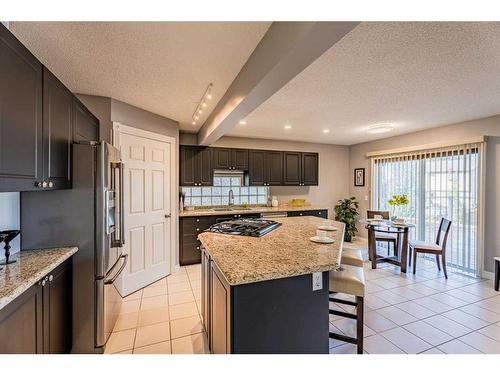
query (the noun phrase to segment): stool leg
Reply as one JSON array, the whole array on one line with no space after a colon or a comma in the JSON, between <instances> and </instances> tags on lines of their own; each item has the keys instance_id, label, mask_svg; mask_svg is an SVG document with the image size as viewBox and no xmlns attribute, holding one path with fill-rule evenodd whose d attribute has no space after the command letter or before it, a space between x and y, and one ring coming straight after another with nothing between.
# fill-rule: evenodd
<instances>
[{"instance_id":1,"label":"stool leg","mask_svg":"<svg viewBox=\"0 0 500 375\"><path fill-rule=\"evenodd\" d=\"M417 273L416 272L416 260L417 252L415 248L413 250L413 274Z\"/></svg>"},{"instance_id":2,"label":"stool leg","mask_svg":"<svg viewBox=\"0 0 500 375\"><path fill-rule=\"evenodd\" d=\"M496 261L495 264L495 290L498 291L499 291L500 277L500 261Z\"/></svg>"},{"instance_id":3,"label":"stool leg","mask_svg":"<svg viewBox=\"0 0 500 375\"><path fill-rule=\"evenodd\" d=\"M412 263L412 247L410 246L409 245L408 250L409 254L408 255L409 267L411 267Z\"/></svg>"},{"instance_id":4,"label":"stool leg","mask_svg":"<svg viewBox=\"0 0 500 375\"><path fill-rule=\"evenodd\" d=\"M440 261L439 259L439 255L436 254L436 260L437 266L439 271L441 271Z\"/></svg>"},{"instance_id":5,"label":"stool leg","mask_svg":"<svg viewBox=\"0 0 500 375\"><path fill-rule=\"evenodd\" d=\"M356 311L357 315L357 337L356 335L357 341L357 353L359 354L363 354L363 344L364 314L364 297L360 297L356 296L357 307Z\"/></svg>"}]
</instances>

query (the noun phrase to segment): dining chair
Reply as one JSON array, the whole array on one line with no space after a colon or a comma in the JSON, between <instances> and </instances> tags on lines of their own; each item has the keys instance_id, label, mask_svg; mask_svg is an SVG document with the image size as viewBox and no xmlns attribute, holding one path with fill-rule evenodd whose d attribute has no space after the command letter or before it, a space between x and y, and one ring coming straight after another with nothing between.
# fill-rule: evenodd
<instances>
[{"instance_id":1,"label":"dining chair","mask_svg":"<svg viewBox=\"0 0 500 375\"><path fill-rule=\"evenodd\" d=\"M375 238L377 242L383 242L387 243L388 251L388 255L390 248L389 244L393 243L394 256L398 256L398 238L397 234L387 233L383 233L377 232ZM367 210L367 219L374 219L376 215L381 217L385 220L389 220L390 216L389 215L389 211L383 211Z\"/></svg>"},{"instance_id":2,"label":"dining chair","mask_svg":"<svg viewBox=\"0 0 500 375\"><path fill-rule=\"evenodd\" d=\"M413 274L416 274L416 265L417 253L435 254L438 270L441 271L441 268L439 260L439 255L441 255L442 268L446 279L448 279L446 265L446 245L452 222L442 217L438 230L435 243L415 240L409 240L409 265L411 266L413 252Z\"/></svg>"}]
</instances>

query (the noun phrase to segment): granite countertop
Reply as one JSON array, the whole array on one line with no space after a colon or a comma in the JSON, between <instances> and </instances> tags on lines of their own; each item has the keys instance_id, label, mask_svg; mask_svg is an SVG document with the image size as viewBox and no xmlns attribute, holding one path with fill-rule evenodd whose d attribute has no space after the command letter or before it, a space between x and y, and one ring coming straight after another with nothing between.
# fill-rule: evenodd
<instances>
[{"instance_id":1,"label":"granite countertop","mask_svg":"<svg viewBox=\"0 0 500 375\"><path fill-rule=\"evenodd\" d=\"M57 267L78 251L78 247L65 247L59 248L33 250L24 250L12 256L11 259L16 259L16 262L6 266L2 264L0 272L0 310L4 307Z\"/></svg>"},{"instance_id":2,"label":"granite countertop","mask_svg":"<svg viewBox=\"0 0 500 375\"><path fill-rule=\"evenodd\" d=\"M239 236L207 232L201 233L198 237L206 250L218 266L230 285L236 285L296 276L335 269L343 242L344 223L313 217L289 217L287 218L278 218L274 220L283 223L280 227L259 238L244 236ZM312 242L308 239L316 234L316 227L323 224L331 224L339 229L333 233L335 240L333 244L320 244Z\"/></svg>"},{"instance_id":3,"label":"granite countertop","mask_svg":"<svg viewBox=\"0 0 500 375\"><path fill-rule=\"evenodd\" d=\"M179 213L179 217L209 216L223 215L234 214L257 213L267 213L278 212L297 211L320 210L328 210L328 205L313 205L298 207L284 205L277 207L250 207L250 209L242 209L236 206L231 210L223 211L215 211L209 208L197 209L189 211L185 211L181 213Z\"/></svg>"}]
</instances>

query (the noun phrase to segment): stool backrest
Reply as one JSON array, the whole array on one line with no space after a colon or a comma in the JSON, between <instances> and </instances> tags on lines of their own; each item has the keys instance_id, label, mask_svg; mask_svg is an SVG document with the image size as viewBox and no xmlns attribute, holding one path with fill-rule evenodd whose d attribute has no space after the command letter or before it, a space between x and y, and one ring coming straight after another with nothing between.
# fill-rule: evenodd
<instances>
[{"instance_id":1,"label":"stool backrest","mask_svg":"<svg viewBox=\"0 0 500 375\"><path fill-rule=\"evenodd\" d=\"M367 218L370 219L374 219L376 215L380 216L385 220L389 220L389 211L382 211L368 210L367 213Z\"/></svg>"},{"instance_id":2,"label":"stool backrest","mask_svg":"<svg viewBox=\"0 0 500 375\"><path fill-rule=\"evenodd\" d=\"M442 218L440 224L436 237L436 244L440 246L443 249L445 249L452 222L448 219Z\"/></svg>"}]
</instances>

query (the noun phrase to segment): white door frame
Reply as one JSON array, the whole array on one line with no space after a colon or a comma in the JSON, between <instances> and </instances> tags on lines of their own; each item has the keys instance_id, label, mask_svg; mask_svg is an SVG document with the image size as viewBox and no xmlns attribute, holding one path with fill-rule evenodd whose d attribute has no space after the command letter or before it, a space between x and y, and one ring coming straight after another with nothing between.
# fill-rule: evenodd
<instances>
[{"instance_id":1,"label":"white door frame","mask_svg":"<svg viewBox=\"0 0 500 375\"><path fill-rule=\"evenodd\" d=\"M170 143L170 157L171 163L170 179L171 183L170 186L171 212L170 239L170 269L168 273L172 273L173 267L176 267L177 239L178 206L177 177L176 148L177 150L176 139L172 137L144 130L140 129L117 122L113 122L112 144L119 149L121 134L128 134L162 142Z\"/></svg>"}]
</instances>

